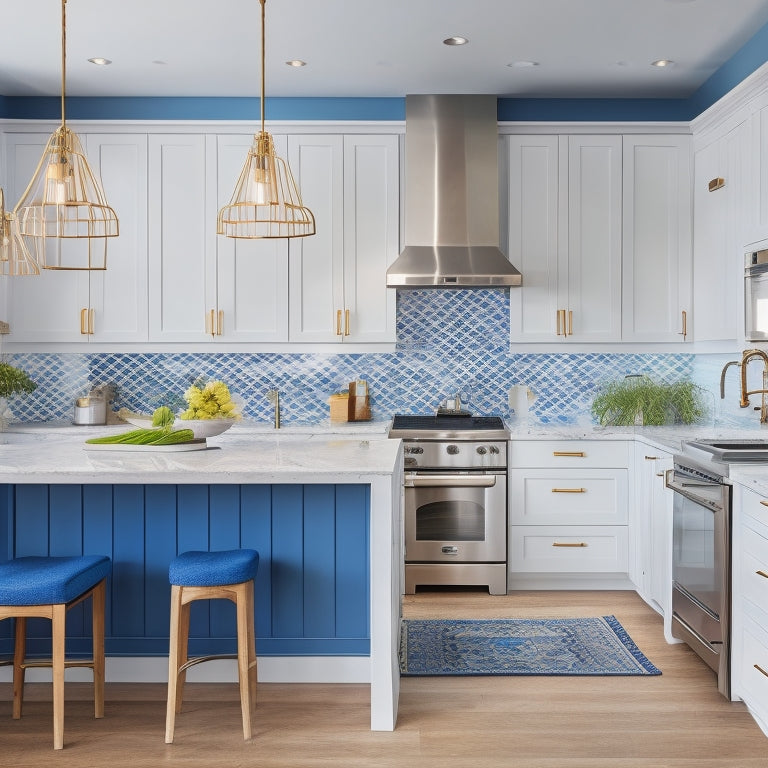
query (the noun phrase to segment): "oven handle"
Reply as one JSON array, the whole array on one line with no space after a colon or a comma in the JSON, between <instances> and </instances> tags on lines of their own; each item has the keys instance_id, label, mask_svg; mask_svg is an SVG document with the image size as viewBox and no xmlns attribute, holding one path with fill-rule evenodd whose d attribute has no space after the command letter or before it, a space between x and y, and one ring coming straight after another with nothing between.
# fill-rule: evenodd
<instances>
[{"instance_id":1,"label":"oven handle","mask_svg":"<svg viewBox=\"0 0 768 768\"><path fill-rule=\"evenodd\" d=\"M470 475L434 475L436 476L406 474L404 477L404 487L492 487L496 485L496 476L492 474Z\"/></svg>"}]
</instances>

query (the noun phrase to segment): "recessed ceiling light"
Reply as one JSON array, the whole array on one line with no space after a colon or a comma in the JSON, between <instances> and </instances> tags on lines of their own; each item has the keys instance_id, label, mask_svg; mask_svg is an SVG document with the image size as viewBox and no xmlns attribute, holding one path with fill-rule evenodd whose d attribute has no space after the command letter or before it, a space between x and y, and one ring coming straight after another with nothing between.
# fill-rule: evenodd
<instances>
[{"instance_id":1,"label":"recessed ceiling light","mask_svg":"<svg viewBox=\"0 0 768 768\"><path fill-rule=\"evenodd\" d=\"M675 62L672 60L665 59L662 59L651 62L651 66L662 68L669 67L673 66Z\"/></svg>"},{"instance_id":2,"label":"recessed ceiling light","mask_svg":"<svg viewBox=\"0 0 768 768\"><path fill-rule=\"evenodd\" d=\"M532 61L526 60L519 60L507 64L508 67L519 68L530 68L534 67L539 66L539 62Z\"/></svg>"},{"instance_id":3,"label":"recessed ceiling light","mask_svg":"<svg viewBox=\"0 0 768 768\"><path fill-rule=\"evenodd\" d=\"M301 60L295 59L293 60L289 60L285 62L287 66L296 67L301 67L306 66L306 62Z\"/></svg>"},{"instance_id":4,"label":"recessed ceiling light","mask_svg":"<svg viewBox=\"0 0 768 768\"><path fill-rule=\"evenodd\" d=\"M88 58L89 62L95 65L101 66L105 66L110 64L113 62L107 58L99 57Z\"/></svg>"},{"instance_id":5,"label":"recessed ceiling light","mask_svg":"<svg viewBox=\"0 0 768 768\"><path fill-rule=\"evenodd\" d=\"M470 41L466 38L461 36L453 36L443 40L443 44L450 46L459 46L467 44Z\"/></svg>"}]
</instances>

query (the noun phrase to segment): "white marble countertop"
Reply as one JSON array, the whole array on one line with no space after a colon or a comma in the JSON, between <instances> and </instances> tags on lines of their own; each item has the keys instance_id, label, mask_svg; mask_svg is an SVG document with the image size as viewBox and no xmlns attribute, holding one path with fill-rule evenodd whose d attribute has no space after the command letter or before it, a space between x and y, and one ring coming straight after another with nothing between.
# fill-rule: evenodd
<instances>
[{"instance_id":1,"label":"white marble countertop","mask_svg":"<svg viewBox=\"0 0 768 768\"><path fill-rule=\"evenodd\" d=\"M127 430L127 425L91 427L45 424L13 425L0 435L0 482L13 483L300 483L360 483L377 475L393 475L400 468L400 441L386 439L387 423L300 426L276 430L271 425L237 424L221 435L208 439L206 450L157 452L86 450L86 438Z\"/></svg>"}]
</instances>

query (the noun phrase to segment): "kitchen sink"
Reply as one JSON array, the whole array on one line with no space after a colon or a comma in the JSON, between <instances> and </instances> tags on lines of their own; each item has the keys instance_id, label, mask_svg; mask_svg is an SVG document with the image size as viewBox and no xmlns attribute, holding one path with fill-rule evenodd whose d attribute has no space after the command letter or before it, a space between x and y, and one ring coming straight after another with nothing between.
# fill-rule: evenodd
<instances>
[{"instance_id":1,"label":"kitchen sink","mask_svg":"<svg viewBox=\"0 0 768 768\"><path fill-rule=\"evenodd\" d=\"M716 461L727 463L751 462L756 463L768 463L768 439L723 439L721 440L704 440L686 441L683 445L683 453L689 454L703 451Z\"/></svg>"}]
</instances>

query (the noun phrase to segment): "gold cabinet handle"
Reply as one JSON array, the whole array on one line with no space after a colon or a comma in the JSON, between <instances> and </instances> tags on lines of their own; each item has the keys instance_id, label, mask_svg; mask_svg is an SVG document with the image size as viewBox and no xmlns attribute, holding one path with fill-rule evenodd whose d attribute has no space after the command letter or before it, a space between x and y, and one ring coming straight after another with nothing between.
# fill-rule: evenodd
<instances>
[{"instance_id":1,"label":"gold cabinet handle","mask_svg":"<svg viewBox=\"0 0 768 768\"><path fill-rule=\"evenodd\" d=\"M677 335L682 335L685 341L687 335L687 312L684 310L682 310L682 331Z\"/></svg>"},{"instance_id":2,"label":"gold cabinet handle","mask_svg":"<svg viewBox=\"0 0 768 768\"><path fill-rule=\"evenodd\" d=\"M80 311L80 332L83 336L88 334L87 323L87 312L88 312L87 308L82 308Z\"/></svg>"},{"instance_id":3,"label":"gold cabinet handle","mask_svg":"<svg viewBox=\"0 0 768 768\"><path fill-rule=\"evenodd\" d=\"M584 542L553 542L552 545L554 547L587 547L587 544Z\"/></svg>"},{"instance_id":4,"label":"gold cabinet handle","mask_svg":"<svg viewBox=\"0 0 768 768\"><path fill-rule=\"evenodd\" d=\"M215 331L214 324L214 310L212 309L205 313L205 333L210 335L214 335Z\"/></svg>"},{"instance_id":5,"label":"gold cabinet handle","mask_svg":"<svg viewBox=\"0 0 768 768\"><path fill-rule=\"evenodd\" d=\"M586 493L586 488L552 488L550 492L557 493Z\"/></svg>"},{"instance_id":6,"label":"gold cabinet handle","mask_svg":"<svg viewBox=\"0 0 768 768\"><path fill-rule=\"evenodd\" d=\"M656 460L659 458L656 456L649 456L647 455L643 457L645 460L649 460L651 461Z\"/></svg>"},{"instance_id":7,"label":"gold cabinet handle","mask_svg":"<svg viewBox=\"0 0 768 768\"><path fill-rule=\"evenodd\" d=\"M88 334L93 335L95 331L95 311L92 307L88 313Z\"/></svg>"},{"instance_id":8,"label":"gold cabinet handle","mask_svg":"<svg viewBox=\"0 0 768 768\"><path fill-rule=\"evenodd\" d=\"M656 473L656 477L662 477L662 479L665 475L664 471L659 473Z\"/></svg>"},{"instance_id":9,"label":"gold cabinet handle","mask_svg":"<svg viewBox=\"0 0 768 768\"><path fill-rule=\"evenodd\" d=\"M223 335L223 329L224 311L219 309L218 315L216 331L216 335Z\"/></svg>"},{"instance_id":10,"label":"gold cabinet handle","mask_svg":"<svg viewBox=\"0 0 768 768\"><path fill-rule=\"evenodd\" d=\"M762 570L758 570L755 574L768 579L768 573L767 573Z\"/></svg>"},{"instance_id":11,"label":"gold cabinet handle","mask_svg":"<svg viewBox=\"0 0 768 768\"><path fill-rule=\"evenodd\" d=\"M556 315L556 336L567 336L566 324L565 317L566 309L558 309Z\"/></svg>"},{"instance_id":12,"label":"gold cabinet handle","mask_svg":"<svg viewBox=\"0 0 768 768\"><path fill-rule=\"evenodd\" d=\"M759 665L757 664L753 664L754 668L756 669L765 676L768 677L768 672L767 672Z\"/></svg>"},{"instance_id":13,"label":"gold cabinet handle","mask_svg":"<svg viewBox=\"0 0 768 768\"><path fill-rule=\"evenodd\" d=\"M342 311L337 309L336 316L336 336L342 336L341 327L341 319Z\"/></svg>"},{"instance_id":14,"label":"gold cabinet handle","mask_svg":"<svg viewBox=\"0 0 768 768\"><path fill-rule=\"evenodd\" d=\"M350 336L350 310L346 308L345 313L344 336Z\"/></svg>"},{"instance_id":15,"label":"gold cabinet handle","mask_svg":"<svg viewBox=\"0 0 768 768\"><path fill-rule=\"evenodd\" d=\"M768 506L768 501L766 500L760 500L760 502L759 503L764 506Z\"/></svg>"},{"instance_id":16,"label":"gold cabinet handle","mask_svg":"<svg viewBox=\"0 0 768 768\"><path fill-rule=\"evenodd\" d=\"M567 331L565 335L573 335L573 311L569 309L568 314L568 326Z\"/></svg>"},{"instance_id":17,"label":"gold cabinet handle","mask_svg":"<svg viewBox=\"0 0 768 768\"><path fill-rule=\"evenodd\" d=\"M581 451L572 452L564 451L553 451L553 457L577 457L582 458L586 456L585 452Z\"/></svg>"}]
</instances>

